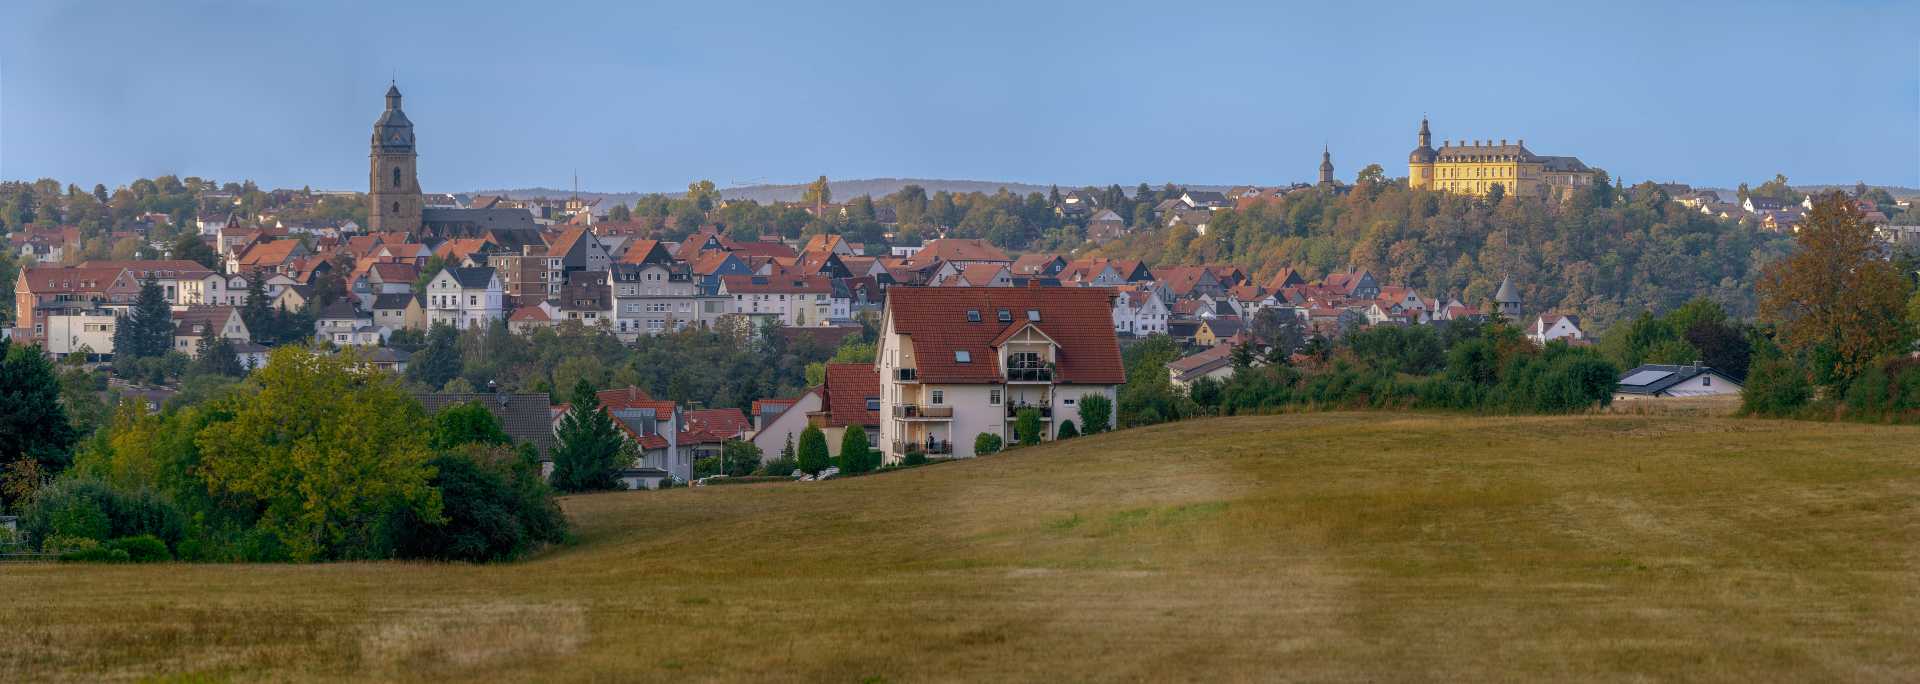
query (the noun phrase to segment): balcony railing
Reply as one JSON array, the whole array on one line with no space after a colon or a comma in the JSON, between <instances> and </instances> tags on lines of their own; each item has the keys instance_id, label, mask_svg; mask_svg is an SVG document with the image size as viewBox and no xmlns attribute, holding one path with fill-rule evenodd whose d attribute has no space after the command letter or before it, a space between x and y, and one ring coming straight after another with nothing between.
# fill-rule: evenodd
<instances>
[{"instance_id":1,"label":"balcony railing","mask_svg":"<svg viewBox=\"0 0 1920 684\"><path fill-rule=\"evenodd\" d=\"M1043 405L1021 404L1010 404L1006 404L1006 417L1010 419L1017 418L1022 411L1029 409L1033 409L1038 411L1042 419L1051 419L1053 411L1051 406Z\"/></svg>"},{"instance_id":2,"label":"balcony railing","mask_svg":"<svg viewBox=\"0 0 1920 684\"><path fill-rule=\"evenodd\" d=\"M913 368L897 368L895 371L895 377L898 382L917 382L917 369Z\"/></svg>"},{"instance_id":3,"label":"balcony railing","mask_svg":"<svg viewBox=\"0 0 1920 684\"><path fill-rule=\"evenodd\" d=\"M928 440L924 441L913 441L907 442L893 441L893 452L902 454L916 452L932 455L952 455L952 445L950 441L940 440Z\"/></svg>"},{"instance_id":4,"label":"balcony railing","mask_svg":"<svg viewBox=\"0 0 1920 684\"><path fill-rule=\"evenodd\" d=\"M1053 382L1054 369L1046 367L1009 367L1006 372L1007 382Z\"/></svg>"},{"instance_id":5,"label":"balcony railing","mask_svg":"<svg viewBox=\"0 0 1920 684\"><path fill-rule=\"evenodd\" d=\"M953 406L926 406L915 404L896 404L893 408L893 417L905 419L925 418L930 419L950 419L953 415Z\"/></svg>"}]
</instances>

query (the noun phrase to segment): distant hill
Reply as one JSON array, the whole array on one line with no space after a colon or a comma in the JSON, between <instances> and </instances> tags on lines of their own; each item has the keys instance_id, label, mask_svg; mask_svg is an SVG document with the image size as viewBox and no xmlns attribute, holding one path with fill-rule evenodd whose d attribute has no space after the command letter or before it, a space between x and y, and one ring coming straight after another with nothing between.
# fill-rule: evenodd
<instances>
[{"instance_id":1,"label":"distant hill","mask_svg":"<svg viewBox=\"0 0 1920 684\"><path fill-rule=\"evenodd\" d=\"M992 194L1003 188L1012 193L1022 195L1034 192L1047 193L1051 185L995 181L881 178L831 181L829 187L836 201L868 194L876 198L893 193L910 184L924 187L929 194L942 191L958 194L977 192ZM721 195L728 199L750 200L764 203L778 201L799 201L804 193L808 183L792 184L767 184L720 188ZM568 197L577 194L570 190L541 187L529 188L478 190L467 194L503 195L515 199ZM606 192L577 192L582 197L607 199L614 202L631 204L636 198L651 192L604 193ZM1224 190L1229 186L1206 185L1183 185L1191 189ZM657 191L666 194L680 194L683 190ZM1062 182L1061 188L1083 187ZM1121 186L1130 192L1136 184Z\"/></svg>"}]
</instances>

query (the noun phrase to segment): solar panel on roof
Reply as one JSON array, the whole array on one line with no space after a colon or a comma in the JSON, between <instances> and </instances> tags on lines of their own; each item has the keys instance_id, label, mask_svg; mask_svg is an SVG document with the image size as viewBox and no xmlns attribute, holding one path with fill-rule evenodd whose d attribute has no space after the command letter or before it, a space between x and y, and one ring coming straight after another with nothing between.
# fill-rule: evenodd
<instances>
[{"instance_id":1,"label":"solar panel on roof","mask_svg":"<svg viewBox=\"0 0 1920 684\"><path fill-rule=\"evenodd\" d=\"M1621 385L1642 386L1650 384L1666 378L1674 374L1672 371L1660 371L1650 370L1636 373L1622 380Z\"/></svg>"}]
</instances>

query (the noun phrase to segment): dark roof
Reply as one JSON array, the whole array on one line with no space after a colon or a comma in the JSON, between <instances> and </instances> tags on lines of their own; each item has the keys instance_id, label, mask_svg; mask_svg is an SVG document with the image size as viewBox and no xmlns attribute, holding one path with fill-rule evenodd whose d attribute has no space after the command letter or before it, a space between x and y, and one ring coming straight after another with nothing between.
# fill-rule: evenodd
<instances>
[{"instance_id":1,"label":"dark roof","mask_svg":"<svg viewBox=\"0 0 1920 684\"><path fill-rule=\"evenodd\" d=\"M1108 288L931 288L899 287L889 290L888 313L895 331L911 337L919 375L923 382L996 382L1002 380L993 343L1010 328L1032 322L1058 345L1059 383L1120 384L1126 380L1110 313L1116 292ZM972 360L963 364L954 358L957 351L967 351ZM1010 320L1002 322L996 312L1007 309ZM967 315L969 309L981 312L977 323ZM1031 320L1029 311L1038 313L1038 321Z\"/></svg>"},{"instance_id":2,"label":"dark roof","mask_svg":"<svg viewBox=\"0 0 1920 684\"><path fill-rule=\"evenodd\" d=\"M375 296L372 308L378 310L406 309L415 296L411 293L383 293Z\"/></svg>"},{"instance_id":3,"label":"dark roof","mask_svg":"<svg viewBox=\"0 0 1920 684\"><path fill-rule=\"evenodd\" d=\"M1701 375L1711 373L1737 385L1738 383L1725 374L1710 367L1697 365L1672 365L1651 364L1638 367L1622 375L1615 391L1620 394L1657 396L1674 386ZM1628 380L1634 380L1635 384L1628 384Z\"/></svg>"},{"instance_id":4,"label":"dark roof","mask_svg":"<svg viewBox=\"0 0 1920 684\"><path fill-rule=\"evenodd\" d=\"M1168 363L1167 368L1174 373L1176 380L1185 382L1194 377L1200 376L1232 363L1233 345L1217 345Z\"/></svg>"},{"instance_id":5,"label":"dark roof","mask_svg":"<svg viewBox=\"0 0 1920 684\"><path fill-rule=\"evenodd\" d=\"M524 442L533 444L545 459L556 443L554 435L550 401L548 393L456 393L452 394L416 393L414 398L418 399L429 414L435 414L452 405L474 401L478 401L500 420L505 431L517 443Z\"/></svg>"},{"instance_id":6,"label":"dark roof","mask_svg":"<svg viewBox=\"0 0 1920 684\"><path fill-rule=\"evenodd\" d=\"M449 267L444 270L463 288L485 289L493 278L494 270L490 267Z\"/></svg>"}]
</instances>

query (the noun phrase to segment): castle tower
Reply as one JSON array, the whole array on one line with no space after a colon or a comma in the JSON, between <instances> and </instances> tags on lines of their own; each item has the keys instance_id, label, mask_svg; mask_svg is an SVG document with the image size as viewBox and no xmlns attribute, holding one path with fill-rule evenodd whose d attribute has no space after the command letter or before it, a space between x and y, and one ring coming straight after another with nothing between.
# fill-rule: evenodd
<instances>
[{"instance_id":1,"label":"castle tower","mask_svg":"<svg viewBox=\"0 0 1920 684\"><path fill-rule=\"evenodd\" d=\"M385 96L386 109L374 125L370 145L369 213L369 231L386 231L415 232L421 228L424 201L417 179L417 156L413 126L401 108L402 97L396 85L391 85Z\"/></svg>"},{"instance_id":2,"label":"castle tower","mask_svg":"<svg viewBox=\"0 0 1920 684\"><path fill-rule=\"evenodd\" d=\"M1319 185L1325 187L1329 187L1335 184L1334 175L1334 168L1330 158L1330 149L1323 146L1323 159L1319 167Z\"/></svg>"},{"instance_id":3,"label":"castle tower","mask_svg":"<svg viewBox=\"0 0 1920 684\"><path fill-rule=\"evenodd\" d=\"M1423 117L1418 136L1418 146L1409 154L1409 165L1408 184L1410 188L1421 189L1432 189L1434 164L1437 159L1438 154L1431 145L1431 135L1427 118Z\"/></svg>"},{"instance_id":4,"label":"castle tower","mask_svg":"<svg viewBox=\"0 0 1920 684\"><path fill-rule=\"evenodd\" d=\"M1523 302L1516 287L1512 284L1510 274L1504 277L1494 294L1495 312L1510 321L1517 321L1521 315Z\"/></svg>"}]
</instances>

